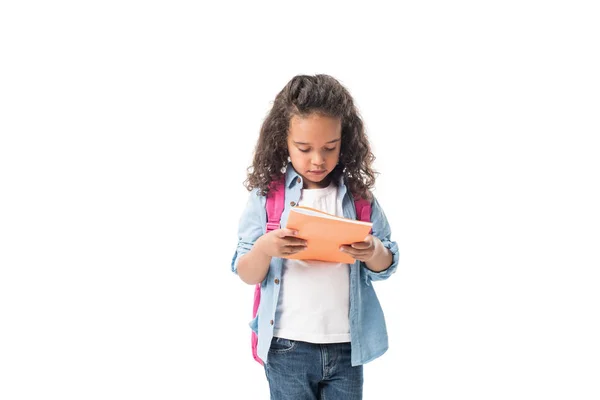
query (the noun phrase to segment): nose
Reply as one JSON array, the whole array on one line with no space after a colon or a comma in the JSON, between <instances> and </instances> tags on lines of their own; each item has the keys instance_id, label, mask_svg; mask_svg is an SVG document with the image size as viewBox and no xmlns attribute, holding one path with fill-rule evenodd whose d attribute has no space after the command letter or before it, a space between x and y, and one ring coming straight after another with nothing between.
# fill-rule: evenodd
<instances>
[{"instance_id":1,"label":"nose","mask_svg":"<svg viewBox=\"0 0 600 400\"><path fill-rule=\"evenodd\" d=\"M317 166L322 166L320 165L324 164L324 157L318 151L316 152L315 152L312 158L312 163Z\"/></svg>"}]
</instances>

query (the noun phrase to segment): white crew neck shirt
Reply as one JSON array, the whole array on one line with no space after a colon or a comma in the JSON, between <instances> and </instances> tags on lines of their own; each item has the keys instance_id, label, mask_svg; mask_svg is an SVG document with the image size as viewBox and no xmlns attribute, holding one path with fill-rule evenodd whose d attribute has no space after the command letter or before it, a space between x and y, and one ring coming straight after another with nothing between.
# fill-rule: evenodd
<instances>
[{"instance_id":1,"label":"white crew neck shirt","mask_svg":"<svg viewBox=\"0 0 600 400\"><path fill-rule=\"evenodd\" d=\"M280 293L276 311L274 329L274 336L294 340L316 343L337 343L350 341L349 318L349 300L350 268L348 264L327 262L284 259ZM298 204L343 217L342 202L338 195L338 187L332 182L328 187L316 189L302 189L301 196Z\"/></svg>"}]
</instances>

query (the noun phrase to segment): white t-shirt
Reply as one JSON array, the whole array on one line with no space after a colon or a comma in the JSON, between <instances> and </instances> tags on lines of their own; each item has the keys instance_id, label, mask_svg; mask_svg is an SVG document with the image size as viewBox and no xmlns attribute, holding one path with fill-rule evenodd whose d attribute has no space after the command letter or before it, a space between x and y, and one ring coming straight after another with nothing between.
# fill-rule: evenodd
<instances>
[{"instance_id":1,"label":"white t-shirt","mask_svg":"<svg viewBox=\"0 0 600 400\"><path fill-rule=\"evenodd\" d=\"M276 311L274 330L274 336L293 340L297 340L314 343L337 343L350 341L349 320L349 292L350 268L348 264L327 262L294 260L284 259L280 293ZM328 187L319 189L303 189L298 205L306 206L339 216L343 216L342 202L338 195L338 189L332 182Z\"/></svg>"}]
</instances>

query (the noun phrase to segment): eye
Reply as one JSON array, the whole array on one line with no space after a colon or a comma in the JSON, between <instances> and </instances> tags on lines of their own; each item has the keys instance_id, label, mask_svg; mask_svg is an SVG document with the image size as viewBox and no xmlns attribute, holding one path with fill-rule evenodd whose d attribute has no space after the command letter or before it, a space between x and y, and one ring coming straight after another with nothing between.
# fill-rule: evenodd
<instances>
[{"instance_id":1,"label":"eye","mask_svg":"<svg viewBox=\"0 0 600 400\"><path fill-rule=\"evenodd\" d=\"M324 150L328 152L332 152L332 151L336 150L336 147L332 148L325 148ZM310 149L297 149L301 152L306 153L310 151Z\"/></svg>"}]
</instances>

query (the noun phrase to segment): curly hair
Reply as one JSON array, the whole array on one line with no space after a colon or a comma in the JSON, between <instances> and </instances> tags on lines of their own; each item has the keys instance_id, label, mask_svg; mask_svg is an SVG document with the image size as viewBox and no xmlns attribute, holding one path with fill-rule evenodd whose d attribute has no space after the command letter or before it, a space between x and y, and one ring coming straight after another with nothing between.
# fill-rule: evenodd
<instances>
[{"instance_id":1,"label":"curly hair","mask_svg":"<svg viewBox=\"0 0 600 400\"><path fill-rule=\"evenodd\" d=\"M331 180L336 183L341 175L344 175L349 190L356 197L371 199L372 195L370 191L374 186L377 173L371 166L375 158L371 151L362 120L350 94L338 81L329 75L321 74L315 76L301 75L294 76L277 95L271 109L263 122L255 149L252 166L248 167L247 178L243 185L250 191L256 187L262 195L268 194L270 182L281 178L288 163L287 135L289 131L290 121L293 116L306 117L314 113L341 119L342 130L339 163L330 174Z\"/></svg>"}]
</instances>

